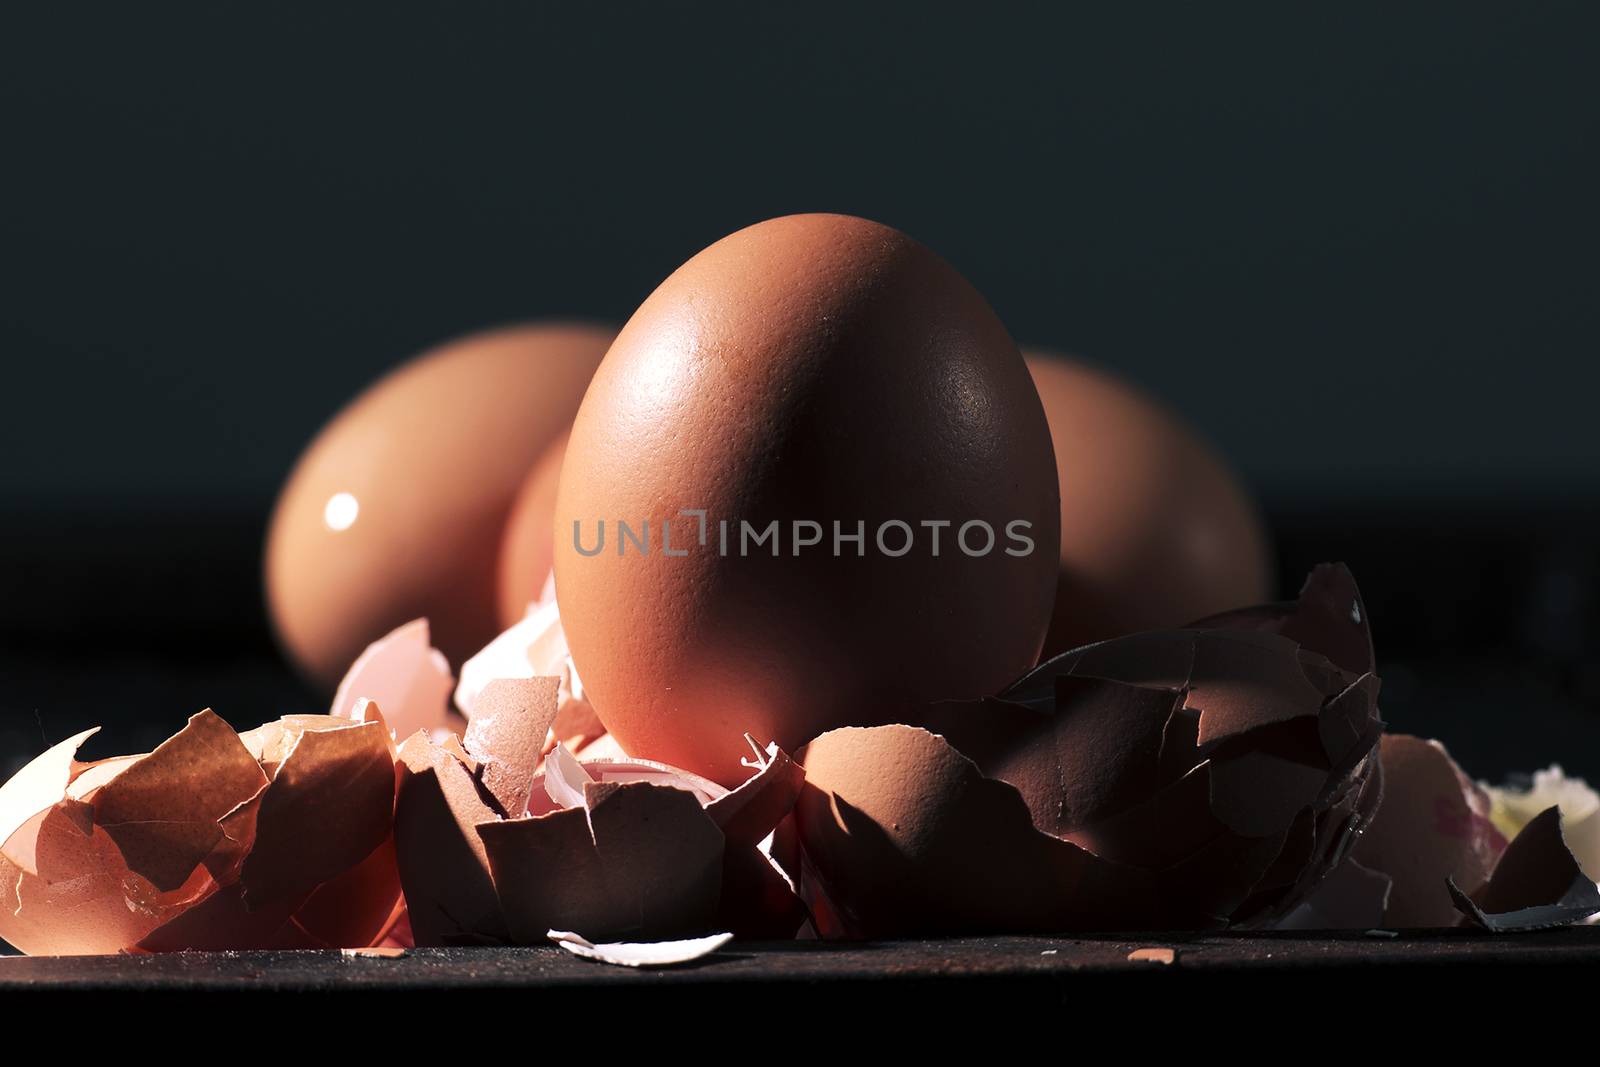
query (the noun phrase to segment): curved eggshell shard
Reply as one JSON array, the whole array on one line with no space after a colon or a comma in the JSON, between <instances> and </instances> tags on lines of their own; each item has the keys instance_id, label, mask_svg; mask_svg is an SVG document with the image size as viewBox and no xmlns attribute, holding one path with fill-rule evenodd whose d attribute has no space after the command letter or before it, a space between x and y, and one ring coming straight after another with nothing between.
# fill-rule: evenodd
<instances>
[{"instance_id":1,"label":"curved eggshell shard","mask_svg":"<svg viewBox=\"0 0 1600 1067\"><path fill-rule=\"evenodd\" d=\"M141 759L130 764L94 790L91 802L96 823L116 842L129 869L147 879L160 891L176 890L203 862L220 871L235 865L246 845L226 833L223 820L261 793L269 781L236 732L209 708L192 717L184 728ZM209 859L220 844L232 857Z\"/></svg>"},{"instance_id":2,"label":"curved eggshell shard","mask_svg":"<svg viewBox=\"0 0 1600 1067\"><path fill-rule=\"evenodd\" d=\"M253 908L291 896L302 896L360 862L383 843L391 831L395 792L395 773L388 729L381 722L345 723L336 729L303 731L277 769L259 804L254 843L239 873L244 903Z\"/></svg>"},{"instance_id":3,"label":"curved eggshell shard","mask_svg":"<svg viewBox=\"0 0 1600 1067\"><path fill-rule=\"evenodd\" d=\"M347 670L337 689L328 714L335 717L352 718L358 703L365 698L382 707L386 720L399 737L407 737L419 729L434 731L458 729L462 723L448 705L455 681L444 655L430 644L428 619L422 618L406 623L368 646Z\"/></svg>"},{"instance_id":4,"label":"curved eggshell shard","mask_svg":"<svg viewBox=\"0 0 1600 1067\"><path fill-rule=\"evenodd\" d=\"M530 607L527 615L498 636L463 665L454 696L455 704L470 719L480 692L495 679L519 679L553 675L559 680L556 717L552 725L553 739L576 749L605 734L604 728L588 700L568 649L557 603L553 599Z\"/></svg>"},{"instance_id":5,"label":"curved eggshell shard","mask_svg":"<svg viewBox=\"0 0 1600 1067\"><path fill-rule=\"evenodd\" d=\"M234 883L219 887L192 907L187 908L137 941L135 948L147 952L190 951L213 951L299 947L297 938L287 931L294 911L305 900L305 895L279 897L253 909L243 901L241 884Z\"/></svg>"},{"instance_id":6,"label":"curved eggshell shard","mask_svg":"<svg viewBox=\"0 0 1600 1067\"><path fill-rule=\"evenodd\" d=\"M723 833L731 846L755 848L793 808L805 780L804 769L774 744L768 745L757 773L735 789L709 803L705 810Z\"/></svg>"},{"instance_id":7,"label":"curved eggshell shard","mask_svg":"<svg viewBox=\"0 0 1600 1067\"><path fill-rule=\"evenodd\" d=\"M75 757L77 751L87 739L99 731L100 727L94 727L61 741L36 757L0 786L0 853L11 847L11 839L22 827L39 814L59 802L65 795L77 764ZM24 868L34 870L30 860L18 860Z\"/></svg>"},{"instance_id":8,"label":"curved eggshell shard","mask_svg":"<svg viewBox=\"0 0 1600 1067\"><path fill-rule=\"evenodd\" d=\"M8 859L0 856L0 937L21 951L33 955L107 954L122 951L188 905L186 899L167 903L151 885L126 869L119 849L107 834L91 826L86 831L78 813L71 812L72 800L40 812L22 832L33 834L37 874L28 873Z\"/></svg>"},{"instance_id":9,"label":"curved eggshell shard","mask_svg":"<svg viewBox=\"0 0 1600 1067\"><path fill-rule=\"evenodd\" d=\"M571 808L525 819L484 823L477 828L486 848L502 908L514 941L536 944L552 926L581 928L590 936L611 940L661 940L711 929L720 894L724 838L695 797L685 790L643 782L618 783L590 782L585 789L585 808Z\"/></svg>"},{"instance_id":10,"label":"curved eggshell shard","mask_svg":"<svg viewBox=\"0 0 1600 1067\"><path fill-rule=\"evenodd\" d=\"M1505 849L1487 883L1477 893L1465 893L1452 878L1447 884L1454 905L1480 927L1497 932L1536 930L1572 924L1600 913L1600 887L1583 871L1564 841L1560 808L1552 806L1530 821Z\"/></svg>"},{"instance_id":11,"label":"curved eggshell shard","mask_svg":"<svg viewBox=\"0 0 1600 1067\"><path fill-rule=\"evenodd\" d=\"M1327 658L1344 671L1359 675L1375 671L1375 659L1368 612L1351 572L1343 563L1327 563L1314 566L1295 601L1247 607L1213 615L1188 624L1189 629L1221 629L1258 630L1279 634Z\"/></svg>"},{"instance_id":12,"label":"curved eggshell shard","mask_svg":"<svg viewBox=\"0 0 1600 1067\"><path fill-rule=\"evenodd\" d=\"M1259 924L1294 908L1339 861L1374 812L1382 774L1374 751L1381 733L1375 675L1353 673L1285 635L1285 620L1326 617L1326 607L1353 594L1337 580L1348 573L1336 568L1323 573L1322 592L1305 608L1274 608L1270 614L1234 613L1249 625L1141 633L1073 650L1043 664L992 700L934 705L918 721L940 734L987 776L1017 788L1037 830L1072 843L1103 861L1137 869L1157 888L1160 900L1133 925L1167 927L1199 913L1205 924ZM841 912L851 908L849 893L831 892L832 902ZM1070 921L1093 924L1099 917L1078 914ZM1294 632L1316 636L1319 627L1302 625Z\"/></svg>"},{"instance_id":13,"label":"curved eggshell shard","mask_svg":"<svg viewBox=\"0 0 1600 1067\"><path fill-rule=\"evenodd\" d=\"M1162 786L1161 756L1166 729L1182 699L1174 692L1068 675L1056 679L1055 695L1060 711L1044 712L1005 700L991 699L977 705L950 703L933 706L920 724L946 738L954 747L977 764L987 776L1011 783L1024 795L1038 829L1058 836L1108 818L1141 802Z\"/></svg>"},{"instance_id":14,"label":"curved eggshell shard","mask_svg":"<svg viewBox=\"0 0 1600 1067\"><path fill-rule=\"evenodd\" d=\"M400 747L401 772L396 802L394 830L399 869L415 944L423 946L448 945L482 940L503 941L508 937L484 846L474 826L497 818L497 813L481 793L471 771L460 760L419 731Z\"/></svg>"},{"instance_id":15,"label":"curved eggshell shard","mask_svg":"<svg viewBox=\"0 0 1600 1067\"><path fill-rule=\"evenodd\" d=\"M977 766L940 737L914 726L889 726L833 730L812 741L801 754L807 780L793 816L807 862L848 937L1126 928L1135 917L1158 912L1155 882L1140 872L1106 862L1075 845L1038 831L1020 794L1009 784L984 777Z\"/></svg>"},{"instance_id":16,"label":"curved eggshell shard","mask_svg":"<svg viewBox=\"0 0 1600 1067\"><path fill-rule=\"evenodd\" d=\"M554 676L521 679L503 678L492 681L480 692L463 743L469 754L478 762L481 782L498 803L503 814L514 819L526 812L534 778L543 754L547 733L557 714L560 680Z\"/></svg>"},{"instance_id":17,"label":"curved eggshell shard","mask_svg":"<svg viewBox=\"0 0 1600 1067\"><path fill-rule=\"evenodd\" d=\"M1441 744L1409 735L1388 734L1380 741L1385 791L1376 815L1355 845L1351 856L1363 866L1392 880L1384 925L1400 929L1454 926L1460 917L1445 886L1448 878L1472 894L1486 883L1506 843L1489 820L1490 800L1457 766Z\"/></svg>"},{"instance_id":18,"label":"curved eggshell shard","mask_svg":"<svg viewBox=\"0 0 1600 1067\"><path fill-rule=\"evenodd\" d=\"M381 942L404 910L394 842L392 836L359 863L317 888L294 910L292 922L317 948L342 948L368 946Z\"/></svg>"},{"instance_id":19,"label":"curved eggshell shard","mask_svg":"<svg viewBox=\"0 0 1600 1067\"><path fill-rule=\"evenodd\" d=\"M0 861L0 936L29 953L99 953L158 950L317 947L326 943L297 922L296 910L313 897L320 907L305 918L325 936L378 936L396 913L400 893L392 862L361 863L388 841L395 777L388 731L375 705L363 701L348 718L308 716L278 720L241 736L207 708L151 753L72 765L63 777L61 752L48 753L49 781L61 791L55 802L12 833ZM343 920L334 926L322 920L334 912Z\"/></svg>"}]
</instances>

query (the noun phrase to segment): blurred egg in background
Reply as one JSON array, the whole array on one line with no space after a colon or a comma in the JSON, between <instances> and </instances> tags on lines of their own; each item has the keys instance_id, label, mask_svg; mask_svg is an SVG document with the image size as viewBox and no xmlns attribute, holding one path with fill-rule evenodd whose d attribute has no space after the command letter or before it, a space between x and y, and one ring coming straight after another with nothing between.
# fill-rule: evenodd
<instances>
[{"instance_id":1,"label":"blurred egg in background","mask_svg":"<svg viewBox=\"0 0 1600 1067\"><path fill-rule=\"evenodd\" d=\"M505 528L500 551L498 582L499 623L507 628L523 617L529 603L540 597L553 573L555 503L560 473L569 435L564 431L547 448L528 475L518 492Z\"/></svg>"},{"instance_id":2,"label":"blurred egg in background","mask_svg":"<svg viewBox=\"0 0 1600 1067\"><path fill-rule=\"evenodd\" d=\"M498 633L496 578L502 532L515 495L530 467L568 427L591 377L615 331L588 323L523 324L474 334L421 355L382 378L337 414L302 454L275 505L267 538L264 576L269 608L278 638L297 666L317 685L330 689L365 646L407 620L427 616L434 645L457 665Z\"/></svg>"},{"instance_id":3,"label":"blurred egg in background","mask_svg":"<svg viewBox=\"0 0 1600 1067\"><path fill-rule=\"evenodd\" d=\"M1273 553L1256 505L1236 475L1210 445L1155 400L1106 371L1055 353L1030 349L1025 355L1050 426L1060 484L1061 550L1054 610L1044 652L1046 657L1089 642L1138 631L1179 626L1222 611L1275 599Z\"/></svg>"}]
</instances>

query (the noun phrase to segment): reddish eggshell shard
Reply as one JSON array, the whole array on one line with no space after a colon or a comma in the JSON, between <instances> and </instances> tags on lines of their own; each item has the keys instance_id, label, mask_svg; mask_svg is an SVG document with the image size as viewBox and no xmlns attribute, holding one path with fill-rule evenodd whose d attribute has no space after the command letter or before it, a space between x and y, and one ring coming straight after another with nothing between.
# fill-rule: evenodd
<instances>
[{"instance_id":1,"label":"reddish eggshell shard","mask_svg":"<svg viewBox=\"0 0 1600 1067\"><path fill-rule=\"evenodd\" d=\"M378 704L397 735L405 738L417 730L442 731L460 729L460 719L449 707L450 694L455 683L444 655L430 645L428 620L416 618L369 645L350 667L337 688L329 715L351 718L359 700L366 699Z\"/></svg>"}]
</instances>

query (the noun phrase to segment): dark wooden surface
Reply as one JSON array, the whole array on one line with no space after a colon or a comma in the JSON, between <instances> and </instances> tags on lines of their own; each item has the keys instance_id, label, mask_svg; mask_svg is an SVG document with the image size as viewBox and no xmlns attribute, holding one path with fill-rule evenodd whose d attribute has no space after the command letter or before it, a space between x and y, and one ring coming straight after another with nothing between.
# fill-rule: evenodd
<instances>
[{"instance_id":1,"label":"dark wooden surface","mask_svg":"<svg viewBox=\"0 0 1600 1067\"><path fill-rule=\"evenodd\" d=\"M561 994L668 997L677 992L737 998L818 995L847 999L910 995L930 1003L1003 992L1010 999L1062 1000L1162 984L1209 988L1234 981L1417 984L1435 990L1453 982L1471 988L1579 971L1600 975L1600 926L1497 937L1462 931L1383 936L1234 935L1061 938L1008 937L850 944L799 943L735 944L695 964L656 970L632 970L578 959L555 947L418 949L401 958L346 957L337 953L295 952L184 953L141 957L0 957L0 999L27 992L252 993L276 991L398 994L533 991L543 998ZM1130 960L1130 953L1142 948L1172 948L1177 958L1170 964Z\"/></svg>"}]
</instances>

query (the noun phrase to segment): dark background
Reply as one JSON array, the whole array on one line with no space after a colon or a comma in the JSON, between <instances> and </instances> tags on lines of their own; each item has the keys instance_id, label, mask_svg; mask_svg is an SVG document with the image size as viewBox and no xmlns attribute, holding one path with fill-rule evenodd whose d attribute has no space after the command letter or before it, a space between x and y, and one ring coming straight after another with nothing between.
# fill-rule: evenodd
<instances>
[{"instance_id":1,"label":"dark background","mask_svg":"<svg viewBox=\"0 0 1600 1067\"><path fill-rule=\"evenodd\" d=\"M888 221L934 246L985 292L1020 341L1079 353L1116 368L1178 408L1232 459L1260 495L1277 531L1287 594L1311 562L1342 557L1357 569L1376 625L1388 717L1399 728L1444 736L1473 772L1493 776L1554 761L1600 777L1600 671L1594 661L1600 582L1600 351L1600 5L1116 5L1011 15L992 3L962 11L818 5L206 5L11 5L0 21L0 772L84 723L115 723L97 754L141 750L208 703L241 724L316 705L273 654L257 591L260 538L275 488L316 428L374 375L441 339L488 324L545 315L623 319L670 269L716 237L765 217L802 210L842 210Z\"/></svg>"}]
</instances>

